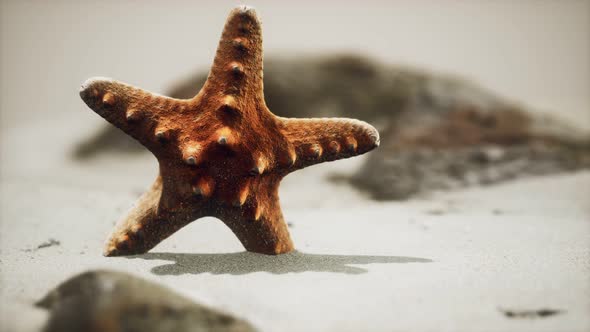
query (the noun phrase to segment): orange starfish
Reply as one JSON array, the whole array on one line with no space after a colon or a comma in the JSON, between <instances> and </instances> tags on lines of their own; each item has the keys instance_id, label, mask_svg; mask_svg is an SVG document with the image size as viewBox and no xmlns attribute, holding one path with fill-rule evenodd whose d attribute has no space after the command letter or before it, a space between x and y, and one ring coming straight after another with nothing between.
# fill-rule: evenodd
<instances>
[{"instance_id":1,"label":"orange starfish","mask_svg":"<svg viewBox=\"0 0 590 332\"><path fill-rule=\"evenodd\" d=\"M233 9L227 20L207 82L194 98L186 100L173 99L145 91L110 79L98 78L90 79L81 86L80 96L91 109L111 123L136 139L155 155L159 163L159 174L150 190L143 195L127 216L120 221L106 243L104 254L108 256L144 253L188 223L205 216L213 216L222 220L233 232L248 251L269 254L281 254L294 250L279 204L278 189L281 179L293 171L315 164L360 155L373 149L379 145L379 133L369 124L357 120L337 118L293 119L277 117L266 106L263 93L263 62L261 25L254 10L244 6Z\"/></svg>"}]
</instances>

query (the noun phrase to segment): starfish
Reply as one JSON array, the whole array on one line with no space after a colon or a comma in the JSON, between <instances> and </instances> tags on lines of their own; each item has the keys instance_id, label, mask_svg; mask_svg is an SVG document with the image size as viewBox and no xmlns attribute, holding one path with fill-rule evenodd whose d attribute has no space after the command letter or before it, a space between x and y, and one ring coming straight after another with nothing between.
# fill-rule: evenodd
<instances>
[{"instance_id":1,"label":"starfish","mask_svg":"<svg viewBox=\"0 0 590 332\"><path fill-rule=\"evenodd\" d=\"M278 194L279 182L289 173L318 163L356 156L368 152L379 145L379 133L372 126L359 120L339 118L313 118L302 119L277 117L266 107L263 91L263 62L261 24L254 10L250 7L240 6L231 11L226 22L207 81L195 98L183 100L165 97L107 78L91 78L81 86L80 96L91 109L109 122L137 140L154 154L159 163L159 174L150 189L143 194L127 216L121 219L105 243L104 256L131 255L145 253L185 225L202 217L212 216L224 221L248 251L266 254L278 254L290 252L294 247L281 211Z\"/></svg>"}]
</instances>

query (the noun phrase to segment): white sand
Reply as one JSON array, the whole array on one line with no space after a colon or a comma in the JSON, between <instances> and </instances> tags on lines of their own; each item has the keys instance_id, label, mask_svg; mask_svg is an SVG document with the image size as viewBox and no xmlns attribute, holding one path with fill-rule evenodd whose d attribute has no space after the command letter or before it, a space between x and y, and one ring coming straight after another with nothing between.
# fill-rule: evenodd
<instances>
[{"instance_id":1,"label":"white sand","mask_svg":"<svg viewBox=\"0 0 590 332\"><path fill-rule=\"evenodd\" d=\"M61 281L79 272L95 268L108 268L128 271L166 284L201 302L210 304L247 318L264 331L425 331L429 330L468 331L477 330L582 331L590 329L590 240L590 172L525 180L487 188L479 188L400 203L373 203L348 187L335 185L322 179L332 170L347 172L358 166L361 158L318 166L294 174L285 179L281 192L286 219L293 224L291 232L299 252L278 257L272 257L246 253L230 231L220 221L210 218L191 224L142 257L124 258L105 258L100 255L104 240L116 219L122 215L155 174L155 163L150 156L126 160L105 157L89 164L76 164L66 157L71 141L83 134L83 128L67 130L53 144L17 141L27 137L41 137L54 130L62 119L57 118L55 123L39 123L4 133L1 205L2 321L19 331L42 324L44 313L30 308L30 304ZM519 320L505 318L498 309L562 309L567 313L543 319ZM28 252L50 238L60 241L61 245ZM35 144L42 144L43 149L34 150Z\"/></svg>"}]
</instances>

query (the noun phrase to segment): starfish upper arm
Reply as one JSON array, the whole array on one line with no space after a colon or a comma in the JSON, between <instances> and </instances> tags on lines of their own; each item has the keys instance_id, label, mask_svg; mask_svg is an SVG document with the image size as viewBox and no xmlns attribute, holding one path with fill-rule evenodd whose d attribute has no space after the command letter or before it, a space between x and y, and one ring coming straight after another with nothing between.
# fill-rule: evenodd
<instances>
[{"instance_id":1,"label":"starfish upper arm","mask_svg":"<svg viewBox=\"0 0 590 332\"><path fill-rule=\"evenodd\" d=\"M295 168L300 168L327 161L331 161L351 157L365 153L373 149L379 145L379 134L375 128L365 122L357 120L344 118L311 118L307 119L285 118L279 118L282 123L282 132L292 145L296 153Z\"/></svg>"},{"instance_id":2,"label":"starfish upper arm","mask_svg":"<svg viewBox=\"0 0 590 332\"><path fill-rule=\"evenodd\" d=\"M201 93L208 94L223 91L232 94L239 94L245 97L251 96L263 102L263 57L261 24L255 12L247 6L240 6L231 11L225 25L207 81Z\"/></svg>"}]
</instances>

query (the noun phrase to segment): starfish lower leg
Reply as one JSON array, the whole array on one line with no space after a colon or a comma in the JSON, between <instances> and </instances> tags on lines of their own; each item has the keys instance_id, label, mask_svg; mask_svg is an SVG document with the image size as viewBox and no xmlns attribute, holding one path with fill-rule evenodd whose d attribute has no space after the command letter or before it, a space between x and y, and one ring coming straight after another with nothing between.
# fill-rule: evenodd
<instances>
[{"instance_id":1,"label":"starfish lower leg","mask_svg":"<svg viewBox=\"0 0 590 332\"><path fill-rule=\"evenodd\" d=\"M276 191L269 193L258 192L258 201L253 202L254 205L236 213L231 210L226 210L222 217L222 219L240 241L247 251L271 255L275 255L289 252L295 249L280 208L278 198L278 193Z\"/></svg>"},{"instance_id":2,"label":"starfish lower leg","mask_svg":"<svg viewBox=\"0 0 590 332\"><path fill-rule=\"evenodd\" d=\"M131 210L126 217L119 221L115 229L106 242L104 252L104 256L117 256L139 254L147 252L163 240L178 230L198 217L190 210L178 209L174 210L163 208L162 199L163 186L161 177L159 176L154 183L149 191L145 193Z\"/></svg>"},{"instance_id":3,"label":"starfish lower leg","mask_svg":"<svg viewBox=\"0 0 590 332\"><path fill-rule=\"evenodd\" d=\"M290 252L294 250L294 246L285 223L281 217L280 221L271 221L267 219L262 219L258 221L250 221L246 223L243 219L235 223L227 221L225 222L232 230L247 251L270 255L276 255Z\"/></svg>"}]
</instances>

